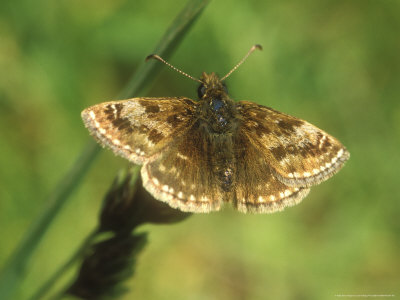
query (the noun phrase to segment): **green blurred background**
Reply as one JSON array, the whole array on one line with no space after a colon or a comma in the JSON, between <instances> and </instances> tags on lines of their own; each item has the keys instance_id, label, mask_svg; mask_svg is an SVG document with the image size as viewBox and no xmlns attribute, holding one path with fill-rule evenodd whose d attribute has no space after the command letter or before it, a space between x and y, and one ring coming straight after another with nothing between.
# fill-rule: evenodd
<instances>
[{"instance_id":1,"label":"green blurred background","mask_svg":"<svg viewBox=\"0 0 400 300\"><path fill-rule=\"evenodd\" d=\"M283 1L232 0L211 2L169 62L196 77L203 71L225 74L256 43L263 44L264 51L255 53L227 81L231 96L237 100L251 100L307 120L338 138L351 151L351 159L339 174L312 190L310 194L300 205L272 215L243 215L228 208L218 213L192 216L184 222L168 226L147 225L141 230L150 232L150 242L139 258L135 277L127 283L131 291L123 299L334 299L336 294L387 294L399 296L400 268L399 176L400 118L400 2L387 0ZM137 67L153 49L164 32L186 1L71 0L49 1L21 1L0 2L0 267L5 263L27 230L46 204L46 198L79 155L90 137L80 118L80 112L87 106L115 98ZM103 151L52 226L29 265L27 276L20 288L18 299L25 299L66 260L95 225L102 198L118 170L128 163L107 151ZM196 96L197 84L164 67L149 89L136 96Z\"/></svg>"}]
</instances>

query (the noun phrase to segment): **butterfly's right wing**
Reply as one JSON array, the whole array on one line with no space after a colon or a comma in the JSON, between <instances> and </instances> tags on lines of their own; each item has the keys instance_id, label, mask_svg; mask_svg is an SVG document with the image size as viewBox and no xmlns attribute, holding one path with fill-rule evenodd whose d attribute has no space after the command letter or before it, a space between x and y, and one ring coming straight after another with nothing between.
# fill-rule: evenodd
<instances>
[{"instance_id":1,"label":"butterfly's right wing","mask_svg":"<svg viewBox=\"0 0 400 300\"><path fill-rule=\"evenodd\" d=\"M280 181L276 176L264 155L253 143L249 138L244 131L239 131L235 141L236 146L234 150L236 159L235 188L235 196L233 199L233 205L240 211L246 213L272 213L283 210L284 208L298 204L309 192L309 188L301 187L294 187L288 186Z\"/></svg>"},{"instance_id":2,"label":"butterfly's right wing","mask_svg":"<svg viewBox=\"0 0 400 300\"><path fill-rule=\"evenodd\" d=\"M305 121L289 115L281 113L270 108L247 101L239 101L237 107L241 124L240 132L246 136L252 145L258 149L260 154L264 157L276 177L283 183L289 186L296 187L308 187L318 184L332 176L340 170L349 157L349 153L346 149L337 139L313 125Z\"/></svg>"},{"instance_id":3,"label":"butterfly's right wing","mask_svg":"<svg viewBox=\"0 0 400 300\"><path fill-rule=\"evenodd\" d=\"M174 139L184 134L194 121L194 117L197 106L196 102L188 98L136 98L125 100L101 103L85 109L82 113L82 118L91 135L95 137L102 146L106 146L112 149L114 153L126 158L134 163L139 164L156 159L160 152Z\"/></svg>"}]
</instances>

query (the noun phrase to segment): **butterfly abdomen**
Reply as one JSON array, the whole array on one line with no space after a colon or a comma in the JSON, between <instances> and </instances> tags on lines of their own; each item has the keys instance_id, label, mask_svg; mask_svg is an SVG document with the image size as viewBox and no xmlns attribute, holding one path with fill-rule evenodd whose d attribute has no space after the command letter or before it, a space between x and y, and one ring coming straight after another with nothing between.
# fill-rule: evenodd
<instances>
[{"instance_id":1,"label":"butterfly abdomen","mask_svg":"<svg viewBox=\"0 0 400 300\"><path fill-rule=\"evenodd\" d=\"M211 146L210 152L213 153L210 164L213 175L217 180L219 188L224 192L228 192L232 191L234 185L235 179L235 160L233 148L234 147L233 143L232 134L211 134L210 146Z\"/></svg>"}]
</instances>

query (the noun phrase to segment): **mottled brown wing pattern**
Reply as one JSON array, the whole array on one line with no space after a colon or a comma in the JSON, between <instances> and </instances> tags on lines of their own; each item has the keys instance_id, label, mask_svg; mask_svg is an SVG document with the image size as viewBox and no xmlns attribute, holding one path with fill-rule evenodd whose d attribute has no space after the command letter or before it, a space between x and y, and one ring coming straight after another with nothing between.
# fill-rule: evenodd
<instances>
[{"instance_id":1,"label":"mottled brown wing pattern","mask_svg":"<svg viewBox=\"0 0 400 300\"><path fill-rule=\"evenodd\" d=\"M274 176L279 179L282 183L292 187L308 187L319 183L327 179L340 170L344 163L349 157L349 153L343 145L336 139L330 135L307 122L302 120L279 112L261 105L246 101L239 101L237 107L241 121L241 132L246 135L252 145L258 149L263 157L268 163Z\"/></svg>"},{"instance_id":2,"label":"mottled brown wing pattern","mask_svg":"<svg viewBox=\"0 0 400 300\"><path fill-rule=\"evenodd\" d=\"M207 212L219 210L223 200L223 196L219 187L218 182L210 165L214 155L210 139L205 133L197 128L197 121L192 127L172 144L155 160L144 164L141 171L144 186L155 198L168 203L171 207L178 208L183 211L196 212Z\"/></svg>"},{"instance_id":3,"label":"mottled brown wing pattern","mask_svg":"<svg viewBox=\"0 0 400 300\"><path fill-rule=\"evenodd\" d=\"M199 101L194 101L188 98L138 98L102 103L85 109L82 114L85 125L102 146L107 146L115 153L137 164L143 164L141 171L144 186L155 198L183 211L194 212L207 212L219 210L224 202L230 202L241 212L268 213L278 211L298 203L308 194L310 187L324 181L338 171L349 157L349 153L341 143L330 135L305 121L248 101L235 102L229 97L222 81L213 73L209 74L203 73L200 80Z\"/></svg>"},{"instance_id":4,"label":"mottled brown wing pattern","mask_svg":"<svg viewBox=\"0 0 400 300\"><path fill-rule=\"evenodd\" d=\"M238 135L236 140L235 157L236 157L235 196L234 206L240 211L245 213L249 212L254 213L272 213L277 211L281 211L286 207L298 204L309 192L309 188L295 187L291 187L286 185L277 179L263 153L253 145L249 138L243 130Z\"/></svg>"},{"instance_id":5,"label":"mottled brown wing pattern","mask_svg":"<svg viewBox=\"0 0 400 300\"><path fill-rule=\"evenodd\" d=\"M99 141L101 145L111 148L113 152L135 163L139 164L156 159L163 149L174 139L185 133L195 119L193 116L197 108L196 102L188 98L179 98L136 98L125 100L107 102L95 105L86 109L82 113L82 117L86 126L92 135Z\"/></svg>"}]
</instances>

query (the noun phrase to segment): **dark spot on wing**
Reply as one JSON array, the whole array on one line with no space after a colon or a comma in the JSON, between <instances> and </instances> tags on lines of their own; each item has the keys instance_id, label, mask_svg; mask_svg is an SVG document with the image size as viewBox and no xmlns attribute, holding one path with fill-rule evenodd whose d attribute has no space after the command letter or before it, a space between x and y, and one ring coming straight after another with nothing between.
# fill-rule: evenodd
<instances>
[{"instance_id":1,"label":"dark spot on wing","mask_svg":"<svg viewBox=\"0 0 400 300\"><path fill-rule=\"evenodd\" d=\"M185 108L185 114L183 115L184 117L193 116L193 111L191 109L187 108Z\"/></svg>"},{"instance_id":2,"label":"dark spot on wing","mask_svg":"<svg viewBox=\"0 0 400 300\"><path fill-rule=\"evenodd\" d=\"M303 124L303 122L298 120L292 119L284 119L286 120L282 120L277 123L278 126L285 131L290 132L294 132L296 128Z\"/></svg>"},{"instance_id":3,"label":"dark spot on wing","mask_svg":"<svg viewBox=\"0 0 400 300\"><path fill-rule=\"evenodd\" d=\"M182 121L183 120L179 119L179 115L177 114L173 114L175 115L170 115L167 119L166 121L174 127L178 125L178 124L182 122Z\"/></svg>"},{"instance_id":4,"label":"dark spot on wing","mask_svg":"<svg viewBox=\"0 0 400 300\"><path fill-rule=\"evenodd\" d=\"M259 119L265 120L267 117L268 113L263 110L258 110L256 113L256 117Z\"/></svg>"},{"instance_id":5,"label":"dark spot on wing","mask_svg":"<svg viewBox=\"0 0 400 300\"><path fill-rule=\"evenodd\" d=\"M145 112L148 113L156 113L160 111L160 107L157 105L144 105L145 107Z\"/></svg>"},{"instance_id":6,"label":"dark spot on wing","mask_svg":"<svg viewBox=\"0 0 400 300\"><path fill-rule=\"evenodd\" d=\"M310 156L315 157L316 155L316 149L314 145L310 142L308 142L299 147L299 149L300 155L305 158Z\"/></svg>"},{"instance_id":7,"label":"dark spot on wing","mask_svg":"<svg viewBox=\"0 0 400 300\"><path fill-rule=\"evenodd\" d=\"M149 140L155 144L156 144L161 141L164 137L162 133L154 129L152 129L149 133L148 138Z\"/></svg>"},{"instance_id":8,"label":"dark spot on wing","mask_svg":"<svg viewBox=\"0 0 400 300\"><path fill-rule=\"evenodd\" d=\"M114 119L111 121L112 123L115 127L119 127L121 125L125 122L130 122L126 119L121 118L117 119Z\"/></svg>"},{"instance_id":9,"label":"dark spot on wing","mask_svg":"<svg viewBox=\"0 0 400 300\"><path fill-rule=\"evenodd\" d=\"M325 148L331 147L332 145L329 140L325 140L324 145Z\"/></svg>"},{"instance_id":10,"label":"dark spot on wing","mask_svg":"<svg viewBox=\"0 0 400 300\"><path fill-rule=\"evenodd\" d=\"M193 106L193 101L188 99L183 99L183 102L188 105Z\"/></svg>"},{"instance_id":11,"label":"dark spot on wing","mask_svg":"<svg viewBox=\"0 0 400 300\"><path fill-rule=\"evenodd\" d=\"M273 148L270 150L274 157L279 161L280 161L286 156L286 152L284 147L280 145L280 146Z\"/></svg>"},{"instance_id":12,"label":"dark spot on wing","mask_svg":"<svg viewBox=\"0 0 400 300\"><path fill-rule=\"evenodd\" d=\"M283 120L280 120L277 124L279 131L282 135L289 136L293 135L295 133L295 129L303 123L302 121L293 120L287 119Z\"/></svg>"},{"instance_id":13,"label":"dark spot on wing","mask_svg":"<svg viewBox=\"0 0 400 300\"><path fill-rule=\"evenodd\" d=\"M127 129L131 127L131 124L128 119L124 118L120 118L113 120L112 123L115 127L122 131Z\"/></svg>"},{"instance_id":14,"label":"dark spot on wing","mask_svg":"<svg viewBox=\"0 0 400 300\"><path fill-rule=\"evenodd\" d=\"M329 148L333 147L332 146L331 142L327 139L324 139L326 140L322 143L321 150L322 152L326 152L328 149Z\"/></svg>"},{"instance_id":15,"label":"dark spot on wing","mask_svg":"<svg viewBox=\"0 0 400 300\"><path fill-rule=\"evenodd\" d=\"M273 131L268 126L264 126L262 122L257 119L256 119L251 116L250 116L244 120L242 124L247 130L251 132L255 132L258 137L262 137L263 135L267 135L271 133Z\"/></svg>"},{"instance_id":16,"label":"dark spot on wing","mask_svg":"<svg viewBox=\"0 0 400 300\"><path fill-rule=\"evenodd\" d=\"M287 169L288 173L293 173L297 172L297 169L294 167L290 165L287 165Z\"/></svg>"},{"instance_id":17,"label":"dark spot on wing","mask_svg":"<svg viewBox=\"0 0 400 300\"><path fill-rule=\"evenodd\" d=\"M104 111L104 115L105 114L107 119L111 121L112 120L118 119L121 118L121 112L123 108L123 105L121 104L109 104ZM114 105L115 109L113 107Z\"/></svg>"},{"instance_id":18,"label":"dark spot on wing","mask_svg":"<svg viewBox=\"0 0 400 300\"><path fill-rule=\"evenodd\" d=\"M267 127L259 125L260 126L255 127L256 134L260 137L264 136L262 135L267 135L271 133L271 129Z\"/></svg>"}]
</instances>

